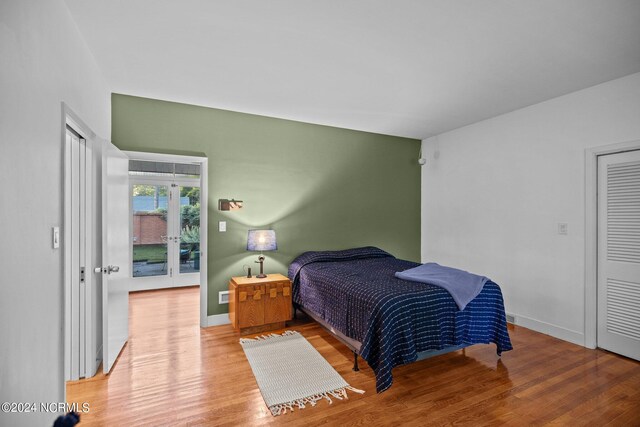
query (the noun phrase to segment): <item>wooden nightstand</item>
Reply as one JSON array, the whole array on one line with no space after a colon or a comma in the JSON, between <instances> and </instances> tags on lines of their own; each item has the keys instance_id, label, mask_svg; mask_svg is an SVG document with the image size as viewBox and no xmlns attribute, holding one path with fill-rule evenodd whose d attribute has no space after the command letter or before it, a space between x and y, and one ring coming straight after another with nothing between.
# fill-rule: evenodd
<instances>
[{"instance_id":1,"label":"wooden nightstand","mask_svg":"<svg viewBox=\"0 0 640 427\"><path fill-rule=\"evenodd\" d=\"M248 334L270 330L285 328L287 320L291 320L292 302L290 279L280 274L270 274L265 278L232 277L229 283L229 317L234 328L242 334Z\"/></svg>"}]
</instances>

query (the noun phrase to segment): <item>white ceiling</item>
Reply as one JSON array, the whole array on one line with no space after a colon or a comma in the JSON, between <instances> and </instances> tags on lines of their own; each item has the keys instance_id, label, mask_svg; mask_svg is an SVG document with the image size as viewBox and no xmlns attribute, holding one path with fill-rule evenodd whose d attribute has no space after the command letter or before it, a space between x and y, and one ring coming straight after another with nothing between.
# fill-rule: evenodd
<instances>
[{"instance_id":1,"label":"white ceiling","mask_svg":"<svg viewBox=\"0 0 640 427\"><path fill-rule=\"evenodd\" d=\"M640 71L640 0L417 0L413 1L351 0L65 0L83 35L114 92L393 135L423 138L606 81Z\"/></svg>"}]
</instances>

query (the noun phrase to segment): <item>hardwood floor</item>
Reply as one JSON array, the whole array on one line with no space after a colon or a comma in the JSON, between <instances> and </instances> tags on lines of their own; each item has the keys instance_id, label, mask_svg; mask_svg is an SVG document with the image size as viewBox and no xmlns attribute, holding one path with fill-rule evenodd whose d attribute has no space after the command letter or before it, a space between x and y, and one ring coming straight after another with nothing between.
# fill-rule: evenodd
<instances>
[{"instance_id":1,"label":"hardwood floor","mask_svg":"<svg viewBox=\"0 0 640 427\"><path fill-rule=\"evenodd\" d=\"M501 425L640 426L640 363L600 350L590 350L519 327L510 328L514 349L497 359L494 345L477 345L467 349L394 369L394 385L383 394L376 394L373 372L363 361L360 372L352 372L352 353L316 324L307 320L296 321L288 328L301 332L307 339L352 386L367 391L363 396L351 392L347 401L320 402L315 406L277 417L271 416L263 401L236 335L228 324L204 329L199 328L199 288L182 288L130 294L130 338L110 376L103 375L67 384L68 402L90 402L90 412L82 415L81 426L104 425L112 426L147 425L255 425L285 423L304 426L311 425Z\"/></svg>"}]
</instances>

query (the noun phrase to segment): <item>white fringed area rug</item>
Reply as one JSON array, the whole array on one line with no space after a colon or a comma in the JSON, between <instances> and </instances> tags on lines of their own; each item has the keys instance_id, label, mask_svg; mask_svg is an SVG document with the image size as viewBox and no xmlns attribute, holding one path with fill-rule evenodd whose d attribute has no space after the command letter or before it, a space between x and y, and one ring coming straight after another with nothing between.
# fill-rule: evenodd
<instances>
[{"instance_id":1,"label":"white fringed area rug","mask_svg":"<svg viewBox=\"0 0 640 427\"><path fill-rule=\"evenodd\" d=\"M325 399L332 404L332 398L347 399L347 389L361 394L365 392L351 387L300 333L293 331L287 331L281 335L273 334L251 339L244 338L240 339L240 343L250 364L263 398L273 416L284 414L288 410L293 411L294 407L304 409L307 404L314 406L318 400Z\"/></svg>"}]
</instances>

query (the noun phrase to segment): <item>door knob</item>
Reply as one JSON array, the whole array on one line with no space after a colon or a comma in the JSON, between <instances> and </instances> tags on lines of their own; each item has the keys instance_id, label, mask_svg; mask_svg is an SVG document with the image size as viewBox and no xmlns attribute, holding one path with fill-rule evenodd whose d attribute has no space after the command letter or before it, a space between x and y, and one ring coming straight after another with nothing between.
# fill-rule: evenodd
<instances>
[{"instance_id":1,"label":"door knob","mask_svg":"<svg viewBox=\"0 0 640 427\"><path fill-rule=\"evenodd\" d=\"M107 274L115 273L119 272L119 266L113 265L109 265L107 268Z\"/></svg>"}]
</instances>

